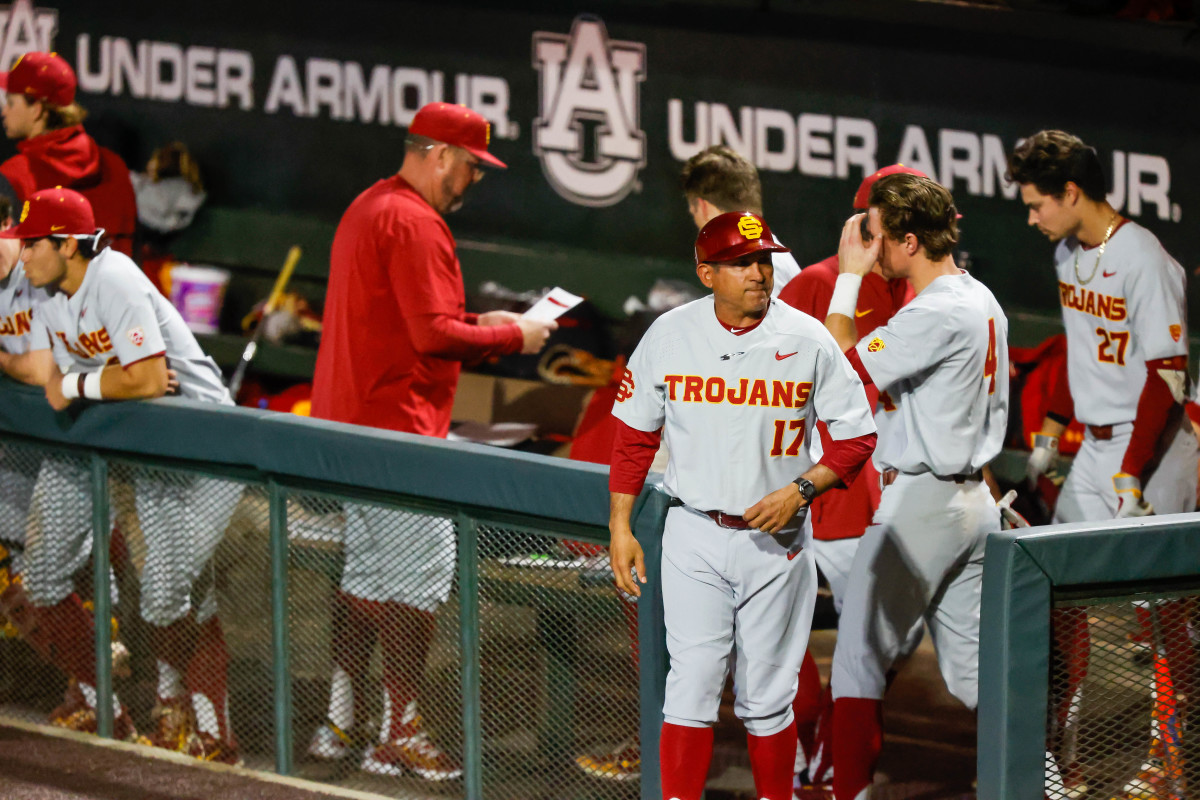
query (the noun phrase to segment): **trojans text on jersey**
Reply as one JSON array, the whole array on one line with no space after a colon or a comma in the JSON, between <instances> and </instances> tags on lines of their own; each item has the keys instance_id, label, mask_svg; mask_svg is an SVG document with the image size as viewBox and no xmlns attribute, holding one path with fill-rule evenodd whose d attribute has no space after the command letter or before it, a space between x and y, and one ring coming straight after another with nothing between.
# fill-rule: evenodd
<instances>
[{"instance_id":1,"label":"trojans text on jersey","mask_svg":"<svg viewBox=\"0 0 1200 800\"><path fill-rule=\"evenodd\" d=\"M113 346L106 329L102 327L94 332L81 332L76 344L71 343L64 332L58 330L56 334L68 351L84 360L112 350Z\"/></svg>"},{"instance_id":2,"label":"trojans text on jersey","mask_svg":"<svg viewBox=\"0 0 1200 800\"><path fill-rule=\"evenodd\" d=\"M29 332L31 329L32 309L25 309L5 318L0 323L0 336L19 336Z\"/></svg>"},{"instance_id":3,"label":"trojans text on jersey","mask_svg":"<svg viewBox=\"0 0 1200 800\"><path fill-rule=\"evenodd\" d=\"M1060 301L1062 306L1115 322L1123 321L1127 316L1125 298L1109 296L1065 282L1059 281Z\"/></svg>"},{"instance_id":4,"label":"trojans text on jersey","mask_svg":"<svg viewBox=\"0 0 1200 800\"><path fill-rule=\"evenodd\" d=\"M666 375L663 380L668 390L668 396L671 401L690 402L727 403L734 405L798 408L805 407L812 390L812 383L774 380L740 378L735 384L727 382L720 376L705 378L700 376Z\"/></svg>"}]
</instances>

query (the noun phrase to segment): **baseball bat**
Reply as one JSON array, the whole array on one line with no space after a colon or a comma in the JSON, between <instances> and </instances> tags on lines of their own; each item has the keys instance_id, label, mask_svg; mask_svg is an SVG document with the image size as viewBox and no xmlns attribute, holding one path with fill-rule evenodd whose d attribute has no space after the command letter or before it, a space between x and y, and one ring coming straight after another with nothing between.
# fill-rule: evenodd
<instances>
[{"instance_id":1,"label":"baseball bat","mask_svg":"<svg viewBox=\"0 0 1200 800\"><path fill-rule=\"evenodd\" d=\"M254 359L267 316L275 311L283 297L284 291L301 256L301 247L293 245L289 250L284 264L267 299L258 323L250 340L247 344L229 382L228 389L233 400L236 401L249 364Z\"/></svg>"}]
</instances>

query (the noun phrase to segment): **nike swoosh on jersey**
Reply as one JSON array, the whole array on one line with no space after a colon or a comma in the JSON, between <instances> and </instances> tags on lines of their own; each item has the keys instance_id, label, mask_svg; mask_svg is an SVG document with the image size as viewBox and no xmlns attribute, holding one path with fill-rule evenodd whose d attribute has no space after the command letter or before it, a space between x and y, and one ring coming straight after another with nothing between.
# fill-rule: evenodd
<instances>
[{"instance_id":1,"label":"nike swoosh on jersey","mask_svg":"<svg viewBox=\"0 0 1200 800\"><path fill-rule=\"evenodd\" d=\"M787 554L787 559L790 561L794 559L800 553L800 549Z\"/></svg>"},{"instance_id":2,"label":"nike swoosh on jersey","mask_svg":"<svg viewBox=\"0 0 1200 800\"><path fill-rule=\"evenodd\" d=\"M787 354L781 355L777 350L775 357L777 361L781 361L795 355L799 352L797 351Z\"/></svg>"},{"instance_id":3,"label":"nike swoosh on jersey","mask_svg":"<svg viewBox=\"0 0 1200 800\"><path fill-rule=\"evenodd\" d=\"M1105 272L1102 272L1102 277L1106 278L1115 276L1117 274L1114 270L1114 272L1103 271Z\"/></svg>"},{"instance_id":4,"label":"nike swoosh on jersey","mask_svg":"<svg viewBox=\"0 0 1200 800\"><path fill-rule=\"evenodd\" d=\"M855 317L860 318L872 312L874 308L860 311L858 310L855 311Z\"/></svg>"}]
</instances>

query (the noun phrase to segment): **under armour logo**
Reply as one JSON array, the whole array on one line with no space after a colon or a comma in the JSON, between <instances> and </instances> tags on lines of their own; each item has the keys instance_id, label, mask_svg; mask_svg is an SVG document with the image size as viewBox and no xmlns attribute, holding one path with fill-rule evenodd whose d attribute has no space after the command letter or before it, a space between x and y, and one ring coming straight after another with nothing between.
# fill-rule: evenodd
<instances>
[{"instance_id":1,"label":"under armour logo","mask_svg":"<svg viewBox=\"0 0 1200 800\"><path fill-rule=\"evenodd\" d=\"M724 354L719 357L720 360L725 361L731 360L732 358L737 356L744 355L746 351L738 351L736 352Z\"/></svg>"}]
</instances>

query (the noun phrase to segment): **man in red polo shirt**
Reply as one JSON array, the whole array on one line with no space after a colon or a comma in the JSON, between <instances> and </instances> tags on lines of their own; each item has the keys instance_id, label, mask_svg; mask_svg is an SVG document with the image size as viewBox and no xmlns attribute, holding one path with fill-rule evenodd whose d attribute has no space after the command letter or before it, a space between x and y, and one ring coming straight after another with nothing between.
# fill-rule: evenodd
<instances>
[{"instance_id":1,"label":"man in red polo shirt","mask_svg":"<svg viewBox=\"0 0 1200 800\"><path fill-rule=\"evenodd\" d=\"M869 526L880 501L879 475L869 459L855 481L845 490L826 493L815 500L810 511L816 560L832 591L836 610L840 613L849 572L860 538ZM796 790L803 791L807 785L817 787L808 791L818 797L830 780L832 728L832 697L828 689L822 690L820 674L811 653L806 651L801 670L798 692L793 706L800 743L807 765L807 776L797 775ZM907 279L886 280L877 264L862 280L854 320L859 340L882 326L914 296ZM805 268L780 291L779 299L819 320L825 319L838 275L838 258L836 254ZM883 168L865 178L854 197L853 209L866 211L872 185L883 176L899 173L926 176L918 170L899 164ZM882 431L888 423L888 412L895 409L886 393L881 394L874 385L866 385L868 401L876 413L876 425ZM829 447L830 439L824 424L817 425L822 449Z\"/></svg>"},{"instance_id":2,"label":"man in red polo shirt","mask_svg":"<svg viewBox=\"0 0 1200 800\"><path fill-rule=\"evenodd\" d=\"M515 353L537 353L556 324L531 321L510 312L466 313L462 274L454 241L443 215L460 209L467 189L484 176L483 166L505 168L488 150L489 126L481 115L462 106L432 102L417 112L407 134L405 159L398 174L379 181L356 198L342 218L333 241L323 331L314 380L311 414L315 417L444 438L449 430L451 409L462 362ZM318 758L339 759L350 754L348 730L363 719L363 690L374 640L379 638L383 655L384 718L378 745L368 751L360 767L371 773L394 776L410 773L434 782L460 777L458 760L438 749L424 729L417 707L417 695L434 631L434 612L448 598L454 574L456 543L452 520L362 504L345 504L346 562L334 611L333 674L329 719L315 734L309 752Z\"/></svg>"},{"instance_id":3,"label":"man in red polo shirt","mask_svg":"<svg viewBox=\"0 0 1200 800\"><path fill-rule=\"evenodd\" d=\"M73 189L86 197L95 211L96 224L105 231L113 249L126 255L132 255L132 243L137 221L136 200L127 167L118 154L98 145L82 126L87 112L75 101L76 75L66 60L54 53L30 52L18 59L9 72L0 73L0 88L6 92L6 101L0 111L6 136L16 141L18 153L0 164L0 192L13 198L17 208L36 191L59 187Z\"/></svg>"}]
</instances>

